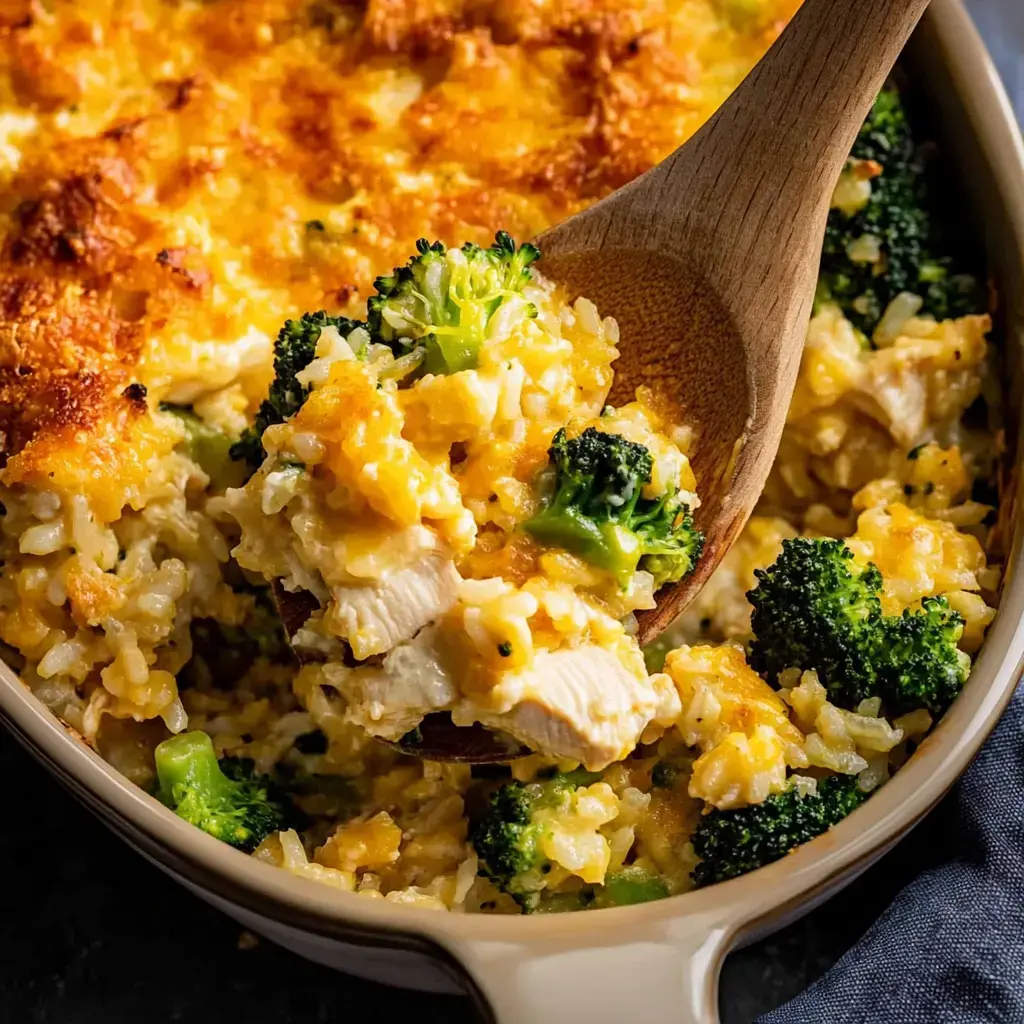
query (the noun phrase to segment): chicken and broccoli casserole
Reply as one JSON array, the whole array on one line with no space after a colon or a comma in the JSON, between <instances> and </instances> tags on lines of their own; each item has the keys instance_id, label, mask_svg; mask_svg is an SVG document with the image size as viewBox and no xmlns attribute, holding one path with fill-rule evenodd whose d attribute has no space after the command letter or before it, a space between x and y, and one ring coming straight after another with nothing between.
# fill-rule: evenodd
<instances>
[{"instance_id":1,"label":"chicken and broccoli casserole","mask_svg":"<svg viewBox=\"0 0 1024 1024\"><path fill-rule=\"evenodd\" d=\"M834 192L813 318L779 456L755 517L695 602L653 646L639 648L633 617L701 558L700 499L684 398L646 390L610 406L621 323L546 279L532 237L656 164L701 125L783 29L799 0L619 0L395 3L288 0L26 0L0 15L0 174L3 178L0 345L0 635L4 656L34 694L131 780L211 836L289 872L349 893L442 910L511 913L581 910L654 900L755 870L838 823L893 774L957 697L996 610L999 402L982 273L948 225L940 159L898 88L881 93ZM508 735L520 754L502 765L445 764L411 757L422 722L434 715ZM281 595L305 602L301 622L282 626Z\"/></svg>"}]
</instances>

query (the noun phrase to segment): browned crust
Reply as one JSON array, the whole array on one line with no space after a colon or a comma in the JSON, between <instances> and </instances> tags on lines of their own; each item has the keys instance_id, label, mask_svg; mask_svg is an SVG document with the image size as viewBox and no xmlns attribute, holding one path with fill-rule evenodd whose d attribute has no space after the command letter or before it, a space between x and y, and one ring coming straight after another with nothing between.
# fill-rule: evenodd
<instances>
[{"instance_id":1,"label":"browned crust","mask_svg":"<svg viewBox=\"0 0 1024 1024\"><path fill-rule=\"evenodd\" d=\"M38 116L42 127L0 202L0 426L8 459L36 440L55 457L69 436L127 414L122 390L135 379L147 382L146 351L168 331L201 340L242 336L247 324L211 310L212 297L225 285L223 263L181 240L174 216L197 205L217 215L223 181L233 175L259 191L270 180L278 191L228 225L254 276L296 305L274 311L279 319L319 305L354 311L380 271L406 260L417 237L485 242L501 227L522 238L533 235L632 178L666 154L707 114L679 96L701 77L693 40L679 34L680 18L661 0L320 0L221 0L196 6L156 0L125 0L97 19L70 3L0 2L0 69L22 109ZM283 252L277 240L282 207L312 208L311 220L347 203L351 208L351 234ZM375 91L387 73L418 75L422 92L392 124ZM396 152L412 174L440 167L437 185L398 190L384 168ZM773 0L780 16L739 40L754 61L799 0ZM60 127L79 110L104 111L91 136ZM83 68L116 68L128 83L119 91L98 87ZM259 220L259 230L245 233L246 219Z\"/></svg>"}]
</instances>

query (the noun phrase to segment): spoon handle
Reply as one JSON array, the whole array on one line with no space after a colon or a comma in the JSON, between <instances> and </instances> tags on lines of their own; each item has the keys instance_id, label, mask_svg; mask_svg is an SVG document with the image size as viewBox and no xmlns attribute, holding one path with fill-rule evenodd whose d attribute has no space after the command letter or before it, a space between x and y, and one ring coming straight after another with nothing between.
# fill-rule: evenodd
<instances>
[{"instance_id":1,"label":"spoon handle","mask_svg":"<svg viewBox=\"0 0 1024 1024\"><path fill-rule=\"evenodd\" d=\"M601 204L601 216L572 218L574 248L599 247L612 237L618 244L681 254L692 264L694 256L720 291L731 286L757 308L759 281L771 288L799 279L819 257L829 200L863 121L930 0L807 0L769 51L705 126L674 154Z\"/></svg>"},{"instance_id":2,"label":"spoon handle","mask_svg":"<svg viewBox=\"0 0 1024 1024\"><path fill-rule=\"evenodd\" d=\"M652 217L678 238L702 236L716 243L706 248L709 275L722 286L724 273L734 273L737 287L746 291L759 277L779 284L778 260L817 260L831 193L867 113L930 0L806 0L787 28L747 78L692 140L636 183L633 199L650 206ZM681 233L679 220L664 215L677 202L704 220ZM745 253L749 258L736 261L735 253ZM671 249L671 237L662 242Z\"/></svg>"},{"instance_id":3,"label":"spoon handle","mask_svg":"<svg viewBox=\"0 0 1024 1024\"><path fill-rule=\"evenodd\" d=\"M785 32L699 136L699 146L708 150L707 162L734 166L735 176L759 187L768 177L779 190L779 197L789 194L798 197L791 207L811 209L818 205L811 197L828 199L867 114L930 0L806 0ZM735 159L714 157L724 145ZM759 167L760 175L750 174L751 163Z\"/></svg>"}]
</instances>

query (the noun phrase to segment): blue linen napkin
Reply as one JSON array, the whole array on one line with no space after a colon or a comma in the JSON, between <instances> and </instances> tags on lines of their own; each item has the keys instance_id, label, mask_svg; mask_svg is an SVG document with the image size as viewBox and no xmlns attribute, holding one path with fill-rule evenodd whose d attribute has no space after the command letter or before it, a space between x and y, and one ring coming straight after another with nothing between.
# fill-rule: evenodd
<instances>
[{"instance_id":1,"label":"blue linen napkin","mask_svg":"<svg viewBox=\"0 0 1024 1024\"><path fill-rule=\"evenodd\" d=\"M1005 1024L1024 1021L1024 689L1019 687L999 725L957 786L924 825L904 841L922 854L922 863L935 863L901 891L863 938L827 974L797 998L759 1019L759 1024ZM969 0L968 4L1003 75L1019 115L1024 121L1024 0Z\"/></svg>"},{"instance_id":2,"label":"blue linen napkin","mask_svg":"<svg viewBox=\"0 0 1024 1024\"><path fill-rule=\"evenodd\" d=\"M1024 121L1024 4L1019 0L967 0L967 5L998 67L1020 118Z\"/></svg>"},{"instance_id":3,"label":"blue linen napkin","mask_svg":"<svg viewBox=\"0 0 1024 1024\"><path fill-rule=\"evenodd\" d=\"M759 1024L999 1024L1024 1021L1024 689L1019 687L997 728L957 786L934 813L925 834L916 832L903 842L929 845L942 838L941 861L907 886L861 940L826 975L797 998L761 1018Z\"/></svg>"}]
</instances>

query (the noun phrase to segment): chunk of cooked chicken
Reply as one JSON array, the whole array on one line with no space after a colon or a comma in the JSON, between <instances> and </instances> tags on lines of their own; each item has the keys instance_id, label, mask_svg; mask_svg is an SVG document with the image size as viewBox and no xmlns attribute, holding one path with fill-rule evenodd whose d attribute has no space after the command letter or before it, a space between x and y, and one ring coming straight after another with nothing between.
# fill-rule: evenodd
<instances>
[{"instance_id":1,"label":"chunk of cooked chicken","mask_svg":"<svg viewBox=\"0 0 1024 1024\"><path fill-rule=\"evenodd\" d=\"M628 670L614 652L589 643L578 648L539 652L528 669L506 675L489 696L488 707L466 700L453 709L452 716L457 725L469 725L476 721L490 728L507 732L534 751L555 757L576 760L591 770L599 770L633 752L648 725L670 726L680 714L680 699L670 680L664 676L637 676Z\"/></svg>"},{"instance_id":2,"label":"chunk of cooked chicken","mask_svg":"<svg viewBox=\"0 0 1024 1024\"><path fill-rule=\"evenodd\" d=\"M555 757L577 760L591 770L598 770L630 754L651 722L667 727L677 718L681 708L676 690L665 676L638 676L631 673L614 653L595 645L538 653L529 669L507 675L491 693L488 708L467 701L452 711L456 724L470 724L475 720L490 728L505 731L535 751Z\"/></svg>"},{"instance_id":3,"label":"chunk of cooked chicken","mask_svg":"<svg viewBox=\"0 0 1024 1024\"><path fill-rule=\"evenodd\" d=\"M331 588L330 602L322 622L323 631L347 641L355 658L361 661L374 655L388 652L416 636L423 627L435 621L455 604L460 578L452 560L442 553L426 554L417 564L395 571L372 583Z\"/></svg>"},{"instance_id":4,"label":"chunk of cooked chicken","mask_svg":"<svg viewBox=\"0 0 1024 1024\"><path fill-rule=\"evenodd\" d=\"M437 627L427 627L412 641L396 647L376 666L347 667L334 662L319 666L320 682L338 691L347 703L343 718L381 739L398 740L432 712L451 711L454 724L467 727L475 722L509 734L534 751L553 757L575 760L596 771L630 754L650 724L667 728L680 717L680 698L669 677L659 674L652 677L633 675L613 652L592 644L553 652L541 651L528 669L507 673L485 698L471 699L460 693L454 656L444 645Z\"/></svg>"},{"instance_id":5,"label":"chunk of cooked chicken","mask_svg":"<svg viewBox=\"0 0 1024 1024\"><path fill-rule=\"evenodd\" d=\"M322 683L336 689L346 700L345 720L362 727L371 735L388 740L397 740L416 727L425 715L451 707L459 698L458 690L439 649L437 628L424 628L411 642L401 644L389 652L379 664L350 668L338 663L329 663L322 666Z\"/></svg>"}]
</instances>

